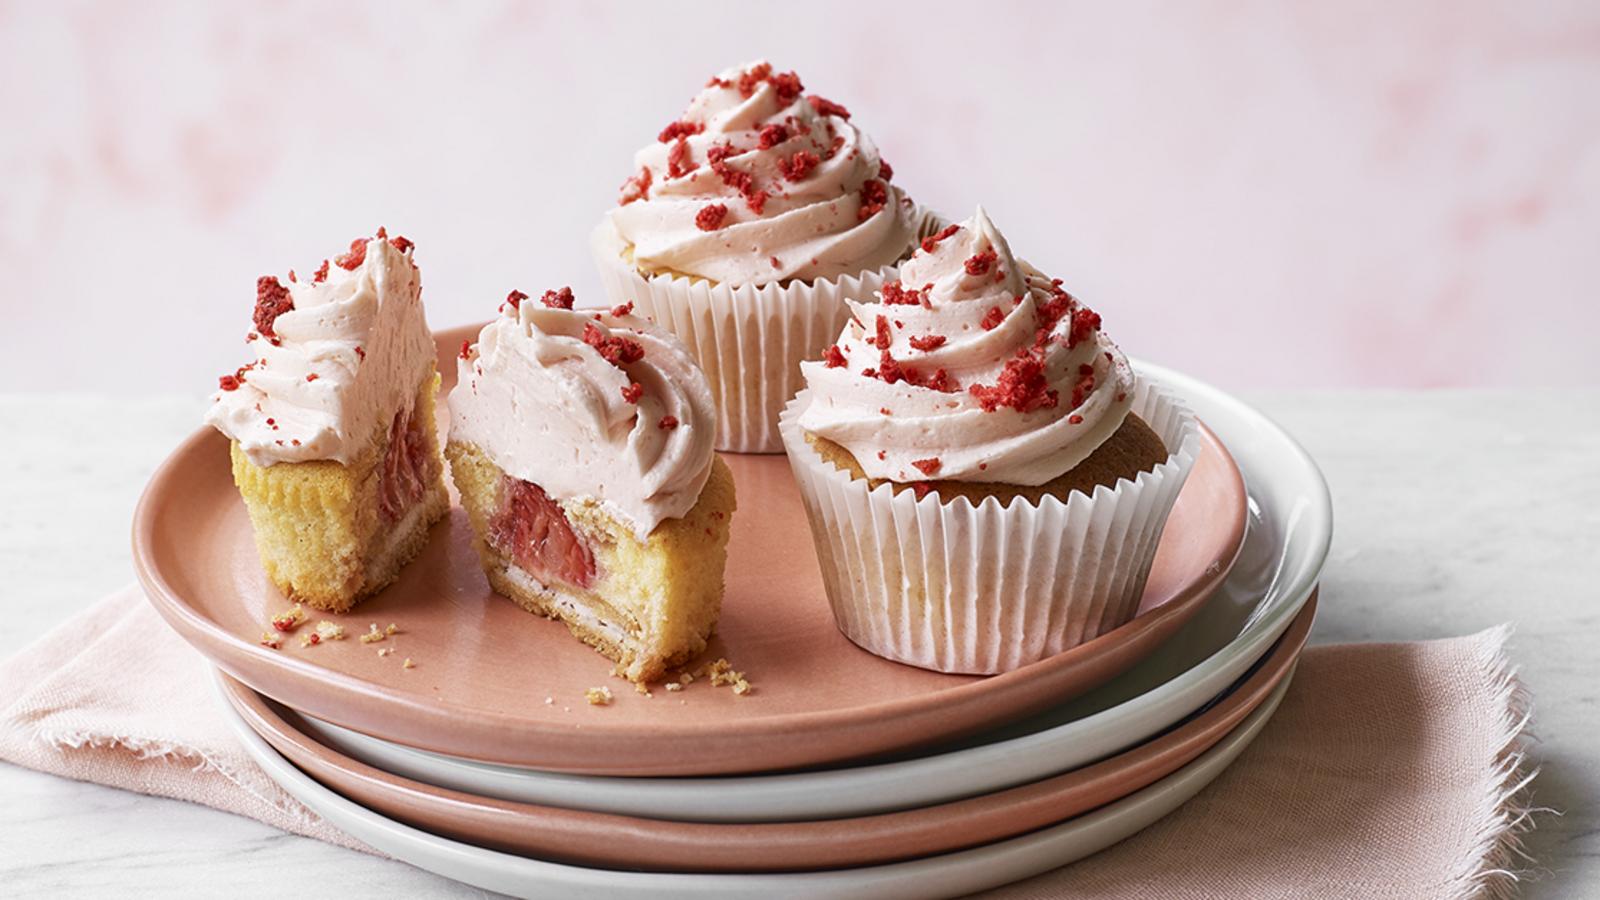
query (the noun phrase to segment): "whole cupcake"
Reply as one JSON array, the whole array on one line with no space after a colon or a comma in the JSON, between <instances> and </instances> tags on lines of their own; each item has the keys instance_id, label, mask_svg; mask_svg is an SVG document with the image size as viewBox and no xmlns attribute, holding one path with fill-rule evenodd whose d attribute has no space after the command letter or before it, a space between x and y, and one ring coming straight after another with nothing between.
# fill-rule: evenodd
<instances>
[{"instance_id":1,"label":"whole cupcake","mask_svg":"<svg viewBox=\"0 0 1600 900\"><path fill-rule=\"evenodd\" d=\"M1101 332L1099 316L1013 254L981 209L972 218L927 237L875 300L849 303L854 313L835 345L802 366L807 387L783 411L782 433L805 500L830 601L840 628L852 640L875 654L925 668L964 673L1001 673L1060 652L1115 628L1135 615L1163 525L1199 449L1193 416L1169 396L1138 379L1120 350Z\"/></svg>"},{"instance_id":2,"label":"whole cupcake","mask_svg":"<svg viewBox=\"0 0 1600 900\"><path fill-rule=\"evenodd\" d=\"M838 332L848 314L844 300L868 300L893 274L893 267L915 247L925 217L892 181L893 173L869 138L853 125L846 107L805 92L800 77L758 62L714 76L679 119L662 128L656 141L635 154L636 172L624 183L618 203L593 234L593 247L605 287L614 303L635 303L640 313L679 336L707 373L719 408L718 449L740 452L778 452L783 448L777 427L779 412L800 386L799 363L820 353Z\"/></svg>"}]
</instances>

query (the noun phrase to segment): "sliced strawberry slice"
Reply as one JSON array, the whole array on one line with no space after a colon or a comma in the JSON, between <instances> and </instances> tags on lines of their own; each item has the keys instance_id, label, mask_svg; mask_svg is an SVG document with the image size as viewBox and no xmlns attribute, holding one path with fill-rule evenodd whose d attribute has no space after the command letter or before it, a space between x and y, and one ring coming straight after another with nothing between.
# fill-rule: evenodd
<instances>
[{"instance_id":1,"label":"sliced strawberry slice","mask_svg":"<svg viewBox=\"0 0 1600 900\"><path fill-rule=\"evenodd\" d=\"M414 421L408 409L397 413L391 424L388 445L380 473L379 495L380 511L386 521L394 521L423 497L432 478L432 461L426 452L426 442L420 423Z\"/></svg>"},{"instance_id":2,"label":"sliced strawberry slice","mask_svg":"<svg viewBox=\"0 0 1600 900\"><path fill-rule=\"evenodd\" d=\"M504 475L499 490L499 507L489 521L488 542L498 550L511 556L518 566L545 584L560 582L585 589L593 582L596 572L594 557L585 541L576 534L561 507L537 485Z\"/></svg>"}]
</instances>

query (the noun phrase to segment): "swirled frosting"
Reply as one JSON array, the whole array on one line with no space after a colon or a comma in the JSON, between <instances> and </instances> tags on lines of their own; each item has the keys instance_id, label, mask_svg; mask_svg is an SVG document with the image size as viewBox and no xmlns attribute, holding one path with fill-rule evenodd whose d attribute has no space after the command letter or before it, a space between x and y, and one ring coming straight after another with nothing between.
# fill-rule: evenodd
<instances>
[{"instance_id":1,"label":"swirled frosting","mask_svg":"<svg viewBox=\"0 0 1600 900\"><path fill-rule=\"evenodd\" d=\"M1120 427L1134 395L1135 377L1122 352L1099 330L1099 316L1014 256L981 207L972 218L926 239L874 303L851 303L854 316L824 359L801 364L812 400L797 422L802 429L846 447L869 477L902 482L945 480L1040 485L1075 467Z\"/></svg>"},{"instance_id":2,"label":"swirled frosting","mask_svg":"<svg viewBox=\"0 0 1600 900\"><path fill-rule=\"evenodd\" d=\"M664 518L684 516L697 501L712 469L715 426L714 401L706 377L680 343L623 307L608 311L570 308L571 292L565 290L532 300L514 291L497 318L482 329L476 345L464 349L458 364L459 379L449 398L452 440L474 444L508 475L536 484L557 501L590 497L630 525L642 542Z\"/></svg>"},{"instance_id":3,"label":"swirled frosting","mask_svg":"<svg viewBox=\"0 0 1600 900\"><path fill-rule=\"evenodd\" d=\"M693 99L681 120L668 124L655 142L635 154L636 173L623 186L620 205L609 213L612 226L632 251L633 264L644 271L670 271L734 285L853 275L895 263L914 242L917 213L909 198L889 181L893 174L870 139L853 125L846 108L814 95L807 97L795 73L777 73L764 61L720 73Z\"/></svg>"},{"instance_id":4,"label":"swirled frosting","mask_svg":"<svg viewBox=\"0 0 1600 900\"><path fill-rule=\"evenodd\" d=\"M331 264L326 259L309 281L291 274L287 285L270 276L259 278L255 325L247 340L256 360L224 377L204 420L238 443L250 460L259 466L326 459L349 464L371 446L378 429L387 427L397 412L409 407L435 356L421 301L420 274L411 257L411 242L402 237L389 238L381 228L377 238L357 240Z\"/></svg>"}]
</instances>

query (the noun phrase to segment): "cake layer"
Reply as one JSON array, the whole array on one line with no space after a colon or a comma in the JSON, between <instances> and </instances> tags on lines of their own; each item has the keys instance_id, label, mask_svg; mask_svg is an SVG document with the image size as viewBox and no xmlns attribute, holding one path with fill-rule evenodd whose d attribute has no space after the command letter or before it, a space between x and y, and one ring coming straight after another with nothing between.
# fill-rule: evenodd
<instances>
[{"instance_id":1,"label":"cake layer","mask_svg":"<svg viewBox=\"0 0 1600 900\"><path fill-rule=\"evenodd\" d=\"M561 521L544 520L507 527L507 516L550 515L541 504L513 503L525 491L473 444L451 440L446 449L454 479L474 532L477 552L492 587L530 611L565 622L574 634L617 663L617 673L640 684L661 678L667 668L687 662L704 649L720 611L726 548L735 501L732 472L717 458L696 504L682 517L665 519L641 542L630 527L589 497L550 502ZM585 557L593 562L578 579L563 561ZM582 548L576 558L572 541Z\"/></svg>"},{"instance_id":2,"label":"cake layer","mask_svg":"<svg viewBox=\"0 0 1600 900\"><path fill-rule=\"evenodd\" d=\"M374 428L365 448L348 464L329 460L257 466L235 441L231 448L234 478L249 512L263 566L274 584L293 600L337 613L349 610L362 598L389 584L425 544L429 526L444 516L449 506L434 421L434 409L439 379L431 366L406 409L394 414Z\"/></svg>"}]
</instances>

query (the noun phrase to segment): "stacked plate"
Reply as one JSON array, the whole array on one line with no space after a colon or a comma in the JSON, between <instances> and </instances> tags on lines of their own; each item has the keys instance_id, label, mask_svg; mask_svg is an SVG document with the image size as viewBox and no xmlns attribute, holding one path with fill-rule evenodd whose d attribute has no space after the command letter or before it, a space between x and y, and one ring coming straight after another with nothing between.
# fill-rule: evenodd
<instances>
[{"instance_id":1,"label":"stacked plate","mask_svg":"<svg viewBox=\"0 0 1600 900\"><path fill-rule=\"evenodd\" d=\"M739 489L723 619L708 658L727 657L755 686L746 696L703 680L642 695L607 677L610 666L553 623L533 617L486 590L461 515L441 527L401 580L337 621L351 637L302 647L292 636L278 650L259 643L265 621L288 606L260 572L247 518L230 482L224 439L208 430L189 438L154 477L135 517L135 558L148 595L173 627L216 664L223 707L254 757L288 792L356 838L415 865L488 889L513 894L747 895L756 892L945 896L967 893L1058 867L1126 837L1175 809L1225 769L1263 728L1287 688L1314 614L1316 585L1331 533L1330 499L1317 468L1292 439L1258 413L1206 384L1147 364L1140 371L1186 398L1208 427L1206 446L1170 518L1137 619L1087 644L1007 674L985 678L932 673L881 660L853 646L833 627L796 490L782 457L729 457ZM469 329L437 335L444 363ZM399 632L367 644L354 636L393 623ZM585 693L606 685L613 701L592 706Z\"/></svg>"}]
</instances>

